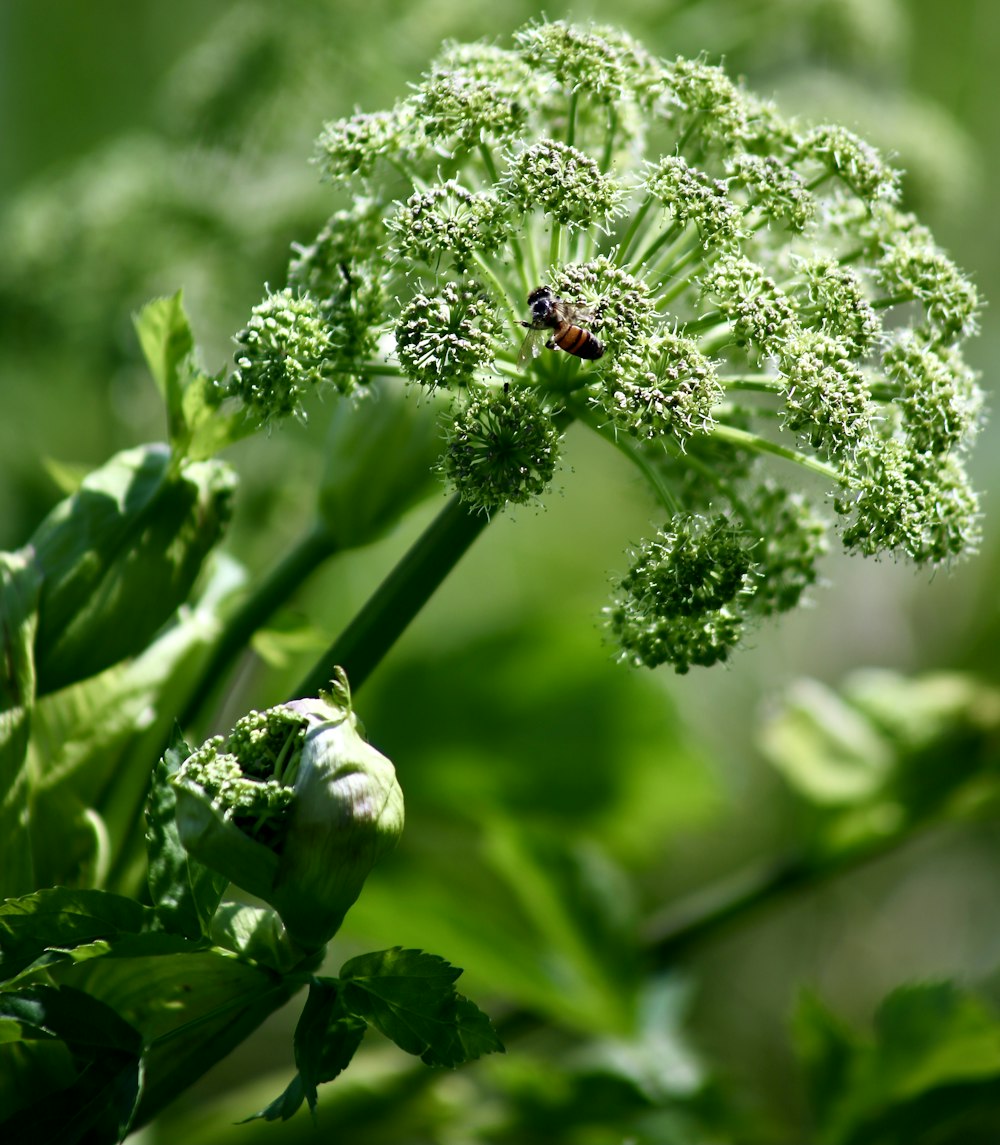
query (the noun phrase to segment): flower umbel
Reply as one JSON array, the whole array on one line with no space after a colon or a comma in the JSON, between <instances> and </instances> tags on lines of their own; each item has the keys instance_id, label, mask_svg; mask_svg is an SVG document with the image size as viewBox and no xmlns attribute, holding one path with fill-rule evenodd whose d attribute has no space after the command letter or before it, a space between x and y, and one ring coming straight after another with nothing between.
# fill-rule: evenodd
<instances>
[{"instance_id":1,"label":"flower umbel","mask_svg":"<svg viewBox=\"0 0 1000 1145\"><path fill-rule=\"evenodd\" d=\"M976 329L977 291L912 215L899 208L900 176L875 148L841 126L790 121L706 60L660 60L613 27L533 22L515 34L512 46L450 44L410 94L385 113L358 113L328 125L319 141L319 164L351 202L292 263L293 286L261 312L243 337L237 388L255 409L267 390L286 413L313 379L330 378L344 388L382 372L452 399L440 470L466 503L487 512L538 497L552 477L559 428L576 419L634 460L668 520L656 537L635 544L633 568L620 582L609 622L626 660L687 667L725 659L751 621L792 606L814 581L829 529L799 492L805 481L840 514L842 540L849 550L934 564L956 560L976 547L979 508L963 467L983 408L977 380L963 358L963 342ZM544 286L554 302L543 318L530 311L527 298Z\"/></svg>"}]
</instances>

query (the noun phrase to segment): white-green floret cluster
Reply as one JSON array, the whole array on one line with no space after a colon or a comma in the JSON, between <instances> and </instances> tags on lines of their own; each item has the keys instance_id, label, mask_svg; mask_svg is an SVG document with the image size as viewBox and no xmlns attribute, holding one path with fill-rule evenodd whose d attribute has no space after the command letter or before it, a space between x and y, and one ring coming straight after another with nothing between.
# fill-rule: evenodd
<instances>
[{"instance_id":1,"label":"white-green floret cluster","mask_svg":"<svg viewBox=\"0 0 1000 1145\"><path fill-rule=\"evenodd\" d=\"M241 338L237 380L261 412L270 385L280 414L318 377L334 377L345 392L380 374L454 397L441 472L469 505L486 512L538 498L555 471L559 434L574 419L626 452L649 482L665 522L657 535L634 545L632 568L618 581L608 619L625 661L686 667L725 659L752 617L793 607L811 583L832 527L849 550L947 565L978 543L978 505L964 468L983 408L976 377L963 360L963 342L977 329L977 291L918 221L900 208L900 176L872 146L841 126L798 123L702 59L658 59L615 28L532 22L506 48L492 43L449 46L405 97L385 113L358 113L327 124L318 141L317 164L340 202L326 229L293 258L289 285ZM594 335L604 352L588 360L553 346L520 355L530 293L542 285L576 310L571 322ZM297 305L303 309L300 348L281 323ZM836 520L825 525L803 489L828 504Z\"/></svg>"}]
</instances>

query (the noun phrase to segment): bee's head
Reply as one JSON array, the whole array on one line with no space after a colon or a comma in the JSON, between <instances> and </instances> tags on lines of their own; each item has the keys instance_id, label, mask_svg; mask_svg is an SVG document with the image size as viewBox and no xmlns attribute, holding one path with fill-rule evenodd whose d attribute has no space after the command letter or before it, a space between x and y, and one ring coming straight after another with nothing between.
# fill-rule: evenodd
<instances>
[{"instance_id":1,"label":"bee's head","mask_svg":"<svg viewBox=\"0 0 1000 1145\"><path fill-rule=\"evenodd\" d=\"M533 321L537 322L544 321L549 318L553 311L555 300L552 290L546 286L540 286L530 293L527 300L530 308Z\"/></svg>"}]
</instances>

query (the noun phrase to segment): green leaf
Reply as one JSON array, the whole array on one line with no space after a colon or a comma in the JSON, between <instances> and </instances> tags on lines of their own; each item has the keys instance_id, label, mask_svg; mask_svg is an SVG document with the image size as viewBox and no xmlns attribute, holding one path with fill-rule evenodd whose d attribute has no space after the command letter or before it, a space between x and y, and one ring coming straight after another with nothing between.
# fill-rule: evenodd
<instances>
[{"instance_id":1,"label":"green leaf","mask_svg":"<svg viewBox=\"0 0 1000 1145\"><path fill-rule=\"evenodd\" d=\"M153 922L153 913L134 900L103 891L51 888L0 904L0 979L8 980L47 954L51 948L66 949L103 939L110 941L119 935L139 933Z\"/></svg>"},{"instance_id":2,"label":"green leaf","mask_svg":"<svg viewBox=\"0 0 1000 1145\"><path fill-rule=\"evenodd\" d=\"M477 1059L485 1054L496 1052L503 1053L505 1049L496 1032L488 1015L463 994L456 994L456 1022L451 1045L435 1048L437 1060L427 1064L456 1065Z\"/></svg>"},{"instance_id":3,"label":"green leaf","mask_svg":"<svg viewBox=\"0 0 1000 1145\"><path fill-rule=\"evenodd\" d=\"M793 1020L793 1037L804 1070L807 1090L811 1105L820 1123L830 1124L833 1110L849 1082L851 1064L859 1046L859 1038L826 1008L817 996L809 992L803 992L798 1001Z\"/></svg>"},{"instance_id":4,"label":"green leaf","mask_svg":"<svg viewBox=\"0 0 1000 1145\"><path fill-rule=\"evenodd\" d=\"M296 1073L284 1091L264 1108L242 1120L239 1124L244 1124L254 1120L277 1121L287 1121L297 1112L305 1098L305 1088L303 1080L300 1074Z\"/></svg>"},{"instance_id":5,"label":"green leaf","mask_svg":"<svg viewBox=\"0 0 1000 1145\"><path fill-rule=\"evenodd\" d=\"M311 1110L316 1109L316 1085L334 1080L348 1065L362 1040L367 1024L364 1020L352 1014L345 1008L340 984L334 979L315 979L310 986L310 991L295 1031L294 1041L296 1065L303 1080L305 1096Z\"/></svg>"},{"instance_id":6,"label":"green leaf","mask_svg":"<svg viewBox=\"0 0 1000 1145\"><path fill-rule=\"evenodd\" d=\"M29 541L42 578L35 649L39 696L66 687L141 651L190 593L205 560L229 522L236 478L232 470L221 462L200 462L178 466L165 444L152 444L121 452L87 476L77 493L56 505Z\"/></svg>"},{"instance_id":7,"label":"green leaf","mask_svg":"<svg viewBox=\"0 0 1000 1145\"><path fill-rule=\"evenodd\" d=\"M396 948L359 956L344 964L341 973L346 1005L355 1014L368 1021L405 1051L419 1056L426 1064L453 1067L480 1056L485 1052L502 1051L503 1047L484 1014L454 990L454 983L463 972L441 958L416 950Z\"/></svg>"},{"instance_id":8,"label":"green leaf","mask_svg":"<svg viewBox=\"0 0 1000 1145\"><path fill-rule=\"evenodd\" d=\"M196 939L209 936L212 919L229 881L191 857L181 842L176 821L176 794L170 781L192 750L177 731L172 743L154 770L153 782L146 813L149 888L158 918L166 929Z\"/></svg>"},{"instance_id":9,"label":"green leaf","mask_svg":"<svg viewBox=\"0 0 1000 1145\"><path fill-rule=\"evenodd\" d=\"M876 1016L876 1043L879 1062L882 1067L882 1083L897 1097L906 1098L943 1084L980 1077L1000 1077L1000 1018L976 997L959 989L954 983L941 982L901 987L886 997Z\"/></svg>"},{"instance_id":10,"label":"green leaf","mask_svg":"<svg viewBox=\"0 0 1000 1145\"><path fill-rule=\"evenodd\" d=\"M792 688L781 712L763 727L760 737L762 749L771 762L806 799L821 805L849 805L869 801L881 790L889 778L894 760L891 746L863 715L832 691L816 681L802 679Z\"/></svg>"},{"instance_id":11,"label":"green leaf","mask_svg":"<svg viewBox=\"0 0 1000 1145\"><path fill-rule=\"evenodd\" d=\"M217 551L211 555L199 592L136 658L41 700L33 711L32 742L40 774L31 830L36 880L33 886L94 886L102 859L108 866L107 889L132 892L145 880L147 852L143 811L150 793L151 769L167 744L176 715L187 705L209 647L217 639L225 604L245 583L244 571Z\"/></svg>"},{"instance_id":12,"label":"green leaf","mask_svg":"<svg viewBox=\"0 0 1000 1145\"><path fill-rule=\"evenodd\" d=\"M800 1006L797 1022L797 1041L808 1068L812 1098L823 1141L833 1145L931 1145L959 1139L956 1126L971 1134L967 1140L996 1140L1000 1129L1000 1017L973 995L948 982L901 987L887 997L876 1015L874 1040L864 1041L845 1029L813 999Z\"/></svg>"},{"instance_id":13,"label":"green leaf","mask_svg":"<svg viewBox=\"0 0 1000 1145\"><path fill-rule=\"evenodd\" d=\"M26 893L34 886L29 827L29 809L33 795L29 770L24 766L35 694L35 671L33 650L37 624L37 606L41 584L39 571L27 553L2 553L0 557L0 790L3 794L0 804L0 898Z\"/></svg>"},{"instance_id":14,"label":"green leaf","mask_svg":"<svg viewBox=\"0 0 1000 1145\"><path fill-rule=\"evenodd\" d=\"M220 408L227 395L224 370L215 375L207 375L197 364L194 338L179 292L171 297L150 301L134 318L134 324L147 364L166 404L169 439L174 455L194 461L207 459L229 444L256 431L258 427L247 419L241 408L227 414Z\"/></svg>"},{"instance_id":15,"label":"green leaf","mask_svg":"<svg viewBox=\"0 0 1000 1145\"><path fill-rule=\"evenodd\" d=\"M341 985L334 979L316 978L310 984L310 990L294 1035L295 1058L298 1072L280 1096L248 1120L288 1120L300 1107L304 1099L313 1113L317 1103L317 1085L334 1080L349 1064L362 1040L368 1023L344 1009Z\"/></svg>"},{"instance_id":16,"label":"green leaf","mask_svg":"<svg viewBox=\"0 0 1000 1145\"><path fill-rule=\"evenodd\" d=\"M141 1091L140 1055L142 1048L141 1035L109 1006L77 989L41 985L0 993L0 1019L18 1028L25 1059L36 1058L43 1067L48 1047L37 1043L65 1042L73 1068L63 1074L64 1084L41 1095L29 1092L29 1098L0 1123L0 1134L6 1145L18 1142L77 1141L90 1129L98 1139L110 1134L123 1137L135 1112ZM4 1104L7 1109L18 1098L8 1093Z\"/></svg>"},{"instance_id":17,"label":"green leaf","mask_svg":"<svg viewBox=\"0 0 1000 1145\"><path fill-rule=\"evenodd\" d=\"M258 431L260 427L241 407L229 412L219 407L226 394L224 370L213 376L199 374L185 391L183 406L186 420L191 429L186 455L190 461L207 460L224 448Z\"/></svg>"},{"instance_id":18,"label":"green leaf","mask_svg":"<svg viewBox=\"0 0 1000 1145\"><path fill-rule=\"evenodd\" d=\"M166 404L169 439L176 452L183 455L186 451L190 433L183 409L184 390L198 374L193 364L194 338L182 302L182 295L179 291L171 297L158 299L147 303L133 319L137 335L152 376Z\"/></svg>"}]
</instances>

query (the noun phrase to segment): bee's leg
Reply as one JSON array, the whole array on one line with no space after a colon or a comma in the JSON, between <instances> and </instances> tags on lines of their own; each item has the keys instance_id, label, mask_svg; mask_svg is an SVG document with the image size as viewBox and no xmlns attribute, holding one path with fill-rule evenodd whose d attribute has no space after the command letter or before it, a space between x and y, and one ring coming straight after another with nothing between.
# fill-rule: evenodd
<instances>
[{"instance_id":1,"label":"bee's leg","mask_svg":"<svg viewBox=\"0 0 1000 1145\"><path fill-rule=\"evenodd\" d=\"M545 342L545 347L550 350L555 348L555 340L550 339Z\"/></svg>"}]
</instances>

